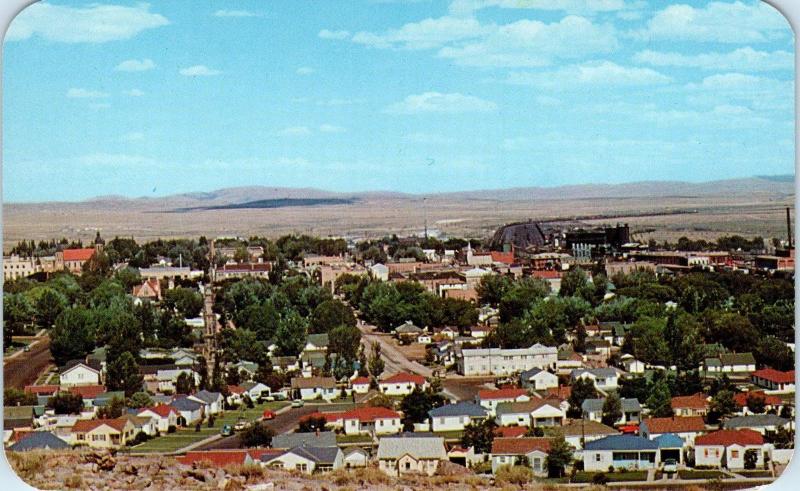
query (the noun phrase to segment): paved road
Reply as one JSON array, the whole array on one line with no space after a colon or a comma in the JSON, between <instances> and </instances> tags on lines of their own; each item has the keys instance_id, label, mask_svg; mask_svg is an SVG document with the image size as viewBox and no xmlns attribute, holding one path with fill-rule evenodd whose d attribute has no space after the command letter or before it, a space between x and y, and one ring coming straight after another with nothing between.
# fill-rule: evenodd
<instances>
[{"instance_id":1,"label":"paved road","mask_svg":"<svg viewBox=\"0 0 800 491\"><path fill-rule=\"evenodd\" d=\"M267 421L267 425L272 428L276 435L292 431L296 426L301 418L319 410L319 405L307 405L301 408L293 408L286 412L278 415L271 421ZM238 433L234 435L220 439L197 448L196 450L229 449L240 448L240 441Z\"/></svg>"},{"instance_id":2,"label":"paved road","mask_svg":"<svg viewBox=\"0 0 800 491\"><path fill-rule=\"evenodd\" d=\"M53 362L49 349L50 343L49 337L43 337L36 344L32 346L29 352L24 352L8 360L4 365L4 384L6 388L14 387L22 389L27 385L33 384L41 373Z\"/></svg>"},{"instance_id":3,"label":"paved road","mask_svg":"<svg viewBox=\"0 0 800 491\"><path fill-rule=\"evenodd\" d=\"M414 373L427 377L431 377L433 373L431 369L415 361L410 360L399 350L395 346L389 334L374 332L374 326L359 322L359 328L362 333L362 343L365 347L366 353L370 354L372 343L377 341L380 344L382 357L385 362L385 368L384 373L389 374L402 371Z\"/></svg>"}]
</instances>

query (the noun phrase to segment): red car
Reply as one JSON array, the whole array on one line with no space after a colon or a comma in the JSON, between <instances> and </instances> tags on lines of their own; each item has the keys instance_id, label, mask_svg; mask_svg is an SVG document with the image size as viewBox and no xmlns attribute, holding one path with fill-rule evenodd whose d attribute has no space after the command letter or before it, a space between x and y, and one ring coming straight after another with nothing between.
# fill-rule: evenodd
<instances>
[{"instance_id":1,"label":"red car","mask_svg":"<svg viewBox=\"0 0 800 491\"><path fill-rule=\"evenodd\" d=\"M265 410L263 413L263 419L267 420L271 420L275 418L275 416L276 416L274 412L270 410Z\"/></svg>"}]
</instances>

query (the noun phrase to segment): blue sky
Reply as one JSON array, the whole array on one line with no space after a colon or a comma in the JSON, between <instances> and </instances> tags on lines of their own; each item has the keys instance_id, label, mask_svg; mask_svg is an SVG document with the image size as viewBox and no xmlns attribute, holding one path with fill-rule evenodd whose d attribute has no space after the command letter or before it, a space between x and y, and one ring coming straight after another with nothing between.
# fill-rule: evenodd
<instances>
[{"instance_id":1,"label":"blue sky","mask_svg":"<svg viewBox=\"0 0 800 491\"><path fill-rule=\"evenodd\" d=\"M417 193L526 186L665 180L699 181L757 175L793 173L793 37L787 22L769 6L756 1L675 3L633 0L382 0L342 2L292 1L185 1L146 4L137 2L102 3L49 1L30 6L13 21L4 44L4 200L13 202L87 199L99 195L153 196L247 185L314 187L339 191L392 190Z\"/></svg>"}]
</instances>

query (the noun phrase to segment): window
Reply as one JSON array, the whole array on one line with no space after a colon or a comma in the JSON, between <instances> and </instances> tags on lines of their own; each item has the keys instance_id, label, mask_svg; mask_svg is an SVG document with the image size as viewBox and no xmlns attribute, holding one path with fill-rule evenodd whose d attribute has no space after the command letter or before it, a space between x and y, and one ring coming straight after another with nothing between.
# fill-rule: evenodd
<instances>
[{"instance_id":1,"label":"window","mask_svg":"<svg viewBox=\"0 0 800 491\"><path fill-rule=\"evenodd\" d=\"M737 450L731 450L731 457L734 458L738 458L739 456L739 451Z\"/></svg>"},{"instance_id":2,"label":"window","mask_svg":"<svg viewBox=\"0 0 800 491\"><path fill-rule=\"evenodd\" d=\"M301 471L307 471L307 464L303 464L305 463L301 464L297 464L297 466L296 468Z\"/></svg>"},{"instance_id":3,"label":"window","mask_svg":"<svg viewBox=\"0 0 800 491\"><path fill-rule=\"evenodd\" d=\"M411 468L411 462L407 461L405 463L405 468L406 470L410 470Z\"/></svg>"},{"instance_id":4,"label":"window","mask_svg":"<svg viewBox=\"0 0 800 491\"><path fill-rule=\"evenodd\" d=\"M600 462L602 459L601 460L601 456L598 452L598 454L595 454L595 460L596 462Z\"/></svg>"},{"instance_id":5,"label":"window","mask_svg":"<svg viewBox=\"0 0 800 491\"><path fill-rule=\"evenodd\" d=\"M445 424L445 418L441 417L443 418L439 418L439 423L443 425Z\"/></svg>"}]
</instances>

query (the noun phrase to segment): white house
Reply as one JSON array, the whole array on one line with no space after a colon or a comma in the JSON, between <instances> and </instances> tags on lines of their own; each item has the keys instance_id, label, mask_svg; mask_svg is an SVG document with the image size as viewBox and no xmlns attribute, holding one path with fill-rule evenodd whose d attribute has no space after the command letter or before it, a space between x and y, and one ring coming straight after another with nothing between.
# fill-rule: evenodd
<instances>
[{"instance_id":1,"label":"white house","mask_svg":"<svg viewBox=\"0 0 800 491\"><path fill-rule=\"evenodd\" d=\"M264 397L269 397L272 393L270 387L260 382L249 381L239 384L244 390L244 394L247 394L250 399L254 402Z\"/></svg>"},{"instance_id":2,"label":"white house","mask_svg":"<svg viewBox=\"0 0 800 491\"><path fill-rule=\"evenodd\" d=\"M639 427L639 434L647 438L653 439L666 434L673 434L678 436L688 445L693 445L696 437L700 434L706 431L704 420L701 416L671 416L673 417L644 418Z\"/></svg>"},{"instance_id":3,"label":"white house","mask_svg":"<svg viewBox=\"0 0 800 491\"><path fill-rule=\"evenodd\" d=\"M162 433L167 433L170 426L177 427L177 420L179 413L175 408L167 405L156 405L158 406L143 408L138 411L137 416L144 417L148 417L155 421L155 425L157 430Z\"/></svg>"},{"instance_id":4,"label":"white house","mask_svg":"<svg viewBox=\"0 0 800 491\"><path fill-rule=\"evenodd\" d=\"M585 443L583 454L584 470L591 472L607 472L610 467L618 469L646 469L657 468L660 462L658 442L639 436L627 435L612 435Z\"/></svg>"},{"instance_id":5,"label":"white house","mask_svg":"<svg viewBox=\"0 0 800 491\"><path fill-rule=\"evenodd\" d=\"M496 411L496 421L499 426L532 426L536 427L549 426L559 426L563 423L565 416L563 409L554 400L536 399L525 402L509 403L498 404Z\"/></svg>"},{"instance_id":6,"label":"white house","mask_svg":"<svg viewBox=\"0 0 800 491\"><path fill-rule=\"evenodd\" d=\"M478 393L478 403L493 415L498 404L509 402L520 402L529 401L531 397L526 389L512 388L502 388L504 389L490 390L480 390Z\"/></svg>"},{"instance_id":7,"label":"white house","mask_svg":"<svg viewBox=\"0 0 800 491\"><path fill-rule=\"evenodd\" d=\"M351 385L352 391L358 394L365 394L369 392L370 384L370 379L367 377L356 377L351 381Z\"/></svg>"},{"instance_id":8,"label":"white house","mask_svg":"<svg viewBox=\"0 0 800 491\"><path fill-rule=\"evenodd\" d=\"M186 397L181 397L170 403L170 406L177 410L179 419L178 418L178 423L187 426L200 422L204 416L205 405L199 402L190 399Z\"/></svg>"},{"instance_id":9,"label":"white house","mask_svg":"<svg viewBox=\"0 0 800 491\"><path fill-rule=\"evenodd\" d=\"M388 281L389 277L389 268L383 264L379 263L375 263L377 264L372 265L369 269L373 277L381 281Z\"/></svg>"},{"instance_id":10,"label":"white house","mask_svg":"<svg viewBox=\"0 0 800 491\"><path fill-rule=\"evenodd\" d=\"M427 413L430 417L432 432L461 431L468 425L474 421L481 421L488 416L488 411L480 405L470 402L466 402L462 401L455 404L448 404L431 410Z\"/></svg>"},{"instance_id":11,"label":"white house","mask_svg":"<svg viewBox=\"0 0 800 491\"><path fill-rule=\"evenodd\" d=\"M505 376L512 375L534 368L555 368L558 357L557 347L548 347L537 343L528 348L516 349L489 348L473 349L463 349L457 360L458 373L465 376Z\"/></svg>"},{"instance_id":12,"label":"white house","mask_svg":"<svg viewBox=\"0 0 800 491\"><path fill-rule=\"evenodd\" d=\"M795 391L795 371L781 371L770 368L764 368L751 373L751 381L760 387L767 389L767 393L790 393Z\"/></svg>"},{"instance_id":13,"label":"white house","mask_svg":"<svg viewBox=\"0 0 800 491\"><path fill-rule=\"evenodd\" d=\"M219 413L223 410L223 397L221 393L217 392L211 392L206 390L202 390L188 396L189 399L202 403L205 407L204 412L208 415L215 415Z\"/></svg>"},{"instance_id":14,"label":"white house","mask_svg":"<svg viewBox=\"0 0 800 491\"><path fill-rule=\"evenodd\" d=\"M62 371L59 376L59 383L62 388L67 387L91 385L100 385L101 375L99 371L94 369L83 363L77 363Z\"/></svg>"},{"instance_id":15,"label":"white house","mask_svg":"<svg viewBox=\"0 0 800 491\"><path fill-rule=\"evenodd\" d=\"M380 438L377 454L380 470L388 475L397 476L404 474L424 474L430 476L436 473L440 463L448 458L444 444L444 438L417 435L413 434L403 434L395 436Z\"/></svg>"},{"instance_id":16,"label":"white house","mask_svg":"<svg viewBox=\"0 0 800 491\"><path fill-rule=\"evenodd\" d=\"M757 458L756 467L761 468L764 461L764 443L763 436L759 433L750 429L728 430L724 429L699 436L695 440L695 462L697 466L727 467L729 469L743 469L745 452L749 450L755 451Z\"/></svg>"},{"instance_id":17,"label":"white house","mask_svg":"<svg viewBox=\"0 0 800 491\"><path fill-rule=\"evenodd\" d=\"M621 363L625 371L632 374L644 374L645 370L645 363L635 358L630 354L626 354L621 357Z\"/></svg>"},{"instance_id":18,"label":"white house","mask_svg":"<svg viewBox=\"0 0 800 491\"><path fill-rule=\"evenodd\" d=\"M524 437L522 438L495 438L492 443L491 456L491 461L492 473L496 473L498 469L504 466L509 466L518 465L523 456L536 476L547 476L547 470L545 463L550 447L550 438L536 438Z\"/></svg>"},{"instance_id":19,"label":"white house","mask_svg":"<svg viewBox=\"0 0 800 491\"><path fill-rule=\"evenodd\" d=\"M345 435L368 434L378 435L399 433L402 429L401 417L399 413L390 409L382 407L361 407L342 413L341 418L343 428Z\"/></svg>"},{"instance_id":20,"label":"white house","mask_svg":"<svg viewBox=\"0 0 800 491\"><path fill-rule=\"evenodd\" d=\"M754 356L749 352L743 353L722 353L717 356L706 358L704 364L705 371L711 373L750 373L756 371L756 362Z\"/></svg>"},{"instance_id":21,"label":"white house","mask_svg":"<svg viewBox=\"0 0 800 491\"><path fill-rule=\"evenodd\" d=\"M348 469L353 468L362 468L367 466L369 460L367 452L363 449L358 447L350 447L344 453L344 467Z\"/></svg>"},{"instance_id":22,"label":"white house","mask_svg":"<svg viewBox=\"0 0 800 491\"><path fill-rule=\"evenodd\" d=\"M534 368L532 369L521 372L519 378L521 386L528 389L537 390L545 390L549 388L553 388L558 387L558 376L546 370L538 368Z\"/></svg>"},{"instance_id":23,"label":"white house","mask_svg":"<svg viewBox=\"0 0 800 491\"><path fill-rule=\"evenodd\" d=\"M301 446L289 450L277 455L266 453L261 457L262 466L273 468L282 468L286 470L296 470L308 474L339 469L344 466L344 453L337 447L317 447Z\"/></svg>"},{"instance_id":24,"label":"white house","mask_svg":"<svg viewBox=\"0 0 800 491\"><path fill-rule=\"evenodd\" d=\"M775 432L780 428L789 430L792 426L793 420L782 418L773 414L759 414L757 415L737 416L729 419L724 422L724 429L751 429L763 435L768 432Z\"/></svg>"},{"instance_id":25,"label":"white house","mask_svg":"<svg viewBox=\"0 0 800 491\"><path fill-rule=\"evenodd\" d=\"M425 378L419 375L402 372L399 372L383 380L378 383L380 392L392 396L404 396L410 394L417 387L423 389L428 386Z\"/></svg>"},{"instance_id":26,"label":"white house","mask_svg":"<svg viewBox=\"0 0 800 491\"><path fill-rule=\"evenodd\" d=\"M336 398L341 393L337 389L334 377L294 377L291 381L291 388L298 393L301 400L311 400L322 399L330 401Z\"/></svg>"},{"instance_id":27,"label":"white house","mask_svg":"<svg viewBox=\"0 0 800 491\"><path fill-rule=\"evenodd\" d=\"M620 376L619 370L612 367L605 368L579 369L571 371L570 377L573 382L582 378L592 380L596 388L603 391L608 390L616 390L618 387L618 383Z\"/></svg>"}]
</instances>

